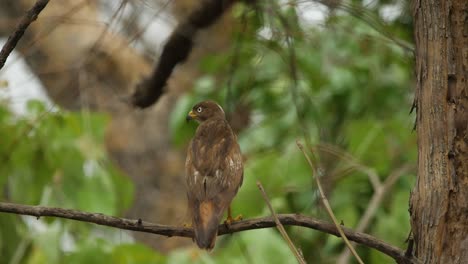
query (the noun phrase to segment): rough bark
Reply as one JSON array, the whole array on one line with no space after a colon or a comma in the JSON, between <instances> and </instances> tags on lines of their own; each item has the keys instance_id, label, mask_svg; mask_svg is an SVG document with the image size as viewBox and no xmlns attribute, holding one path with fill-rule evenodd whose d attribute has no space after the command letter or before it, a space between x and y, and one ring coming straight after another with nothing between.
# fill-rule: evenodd
<instances>
[{"instance_id":1,"label":"rough bark","mask_svg":"<svg viewBox=\"0 0 468 264\"><path fill-rule=\"evenodd\" d=\"M418 178L411 196L411 221L415 245L415 255L424 263L468 263L468 118L468 2L464 0L418 0L413 2L413 14L415 27L417 88L416 93L417 111L418 157Z\"/></svg>"}]
</instances>

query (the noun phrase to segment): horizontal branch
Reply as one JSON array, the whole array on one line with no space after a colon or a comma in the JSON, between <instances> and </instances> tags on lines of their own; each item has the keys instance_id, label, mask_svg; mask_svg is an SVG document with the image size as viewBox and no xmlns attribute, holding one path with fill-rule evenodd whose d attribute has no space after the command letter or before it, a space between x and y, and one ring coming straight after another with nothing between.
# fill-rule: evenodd
<instances>
[{"instance_id":1,"label":"horizontal branch","mask_svg":"<svg viewBox=\"0 0 468 264\"><path fill-rule=\"evenodd\" d=\"M92 223L100 225L141 232L157 234L169 237L175 236L182 237L193 237L193 230L190 228L164 225L145 222L140 219L136 220L115 217L97 213L91 213L68 209L39 206L31 206L8 203L0 203L0 212L34 216L38 218L43 217L57 217ZM343 230L348 239L358 243L377 250L393 258L399 263L412 263L411 259L405 256L404 251L399 248L389 244L365 233L358 232L342 227ZM298 214L277 214L278 218L282 225L299 226L310 228L339 237L338 229L332 224L324 221L318 220ZM230 234L242 231L265 228L276 227L275 221L273 217L264 217L262 218L248 219L234 222L228 227L223 224L219 225L218 235Z\"/></svg>"}]
</instances>

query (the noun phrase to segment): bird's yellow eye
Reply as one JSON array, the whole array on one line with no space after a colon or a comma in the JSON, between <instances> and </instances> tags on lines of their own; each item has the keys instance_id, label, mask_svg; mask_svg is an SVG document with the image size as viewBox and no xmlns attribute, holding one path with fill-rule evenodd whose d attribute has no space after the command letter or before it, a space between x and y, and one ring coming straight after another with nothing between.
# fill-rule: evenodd
<instances>
[{"instance_id":1,"label":"bird's yellow eye","mask_svg":"<svg viewBox=\"0 0 468 264\"><path fill-rule=\"evenodd\" d=\"M201 108L203 107L198 107L196 111L199 113L201 113L203 109Z\"/></svg>"}]
</instances>

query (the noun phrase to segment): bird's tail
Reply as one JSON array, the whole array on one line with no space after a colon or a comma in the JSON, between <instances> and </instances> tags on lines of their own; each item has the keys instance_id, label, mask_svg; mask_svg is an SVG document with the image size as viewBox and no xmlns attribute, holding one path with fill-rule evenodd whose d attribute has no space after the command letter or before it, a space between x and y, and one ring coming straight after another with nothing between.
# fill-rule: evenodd
<instances>
[{"instance_id":1,"label":"bird's tail","mask_svg":"<svg viewBox=\"0 0 468 264\"><path fill-rule=\"evenodd\" d=\"M195 241L199 248L204 249L210 250L214 248L218 229L218 225L220 221L223 214L223 210L217 207L213 201L204 201L199 204L198 208L194 213L193 224L195 235Z\"/></svg>"}]
</instances>

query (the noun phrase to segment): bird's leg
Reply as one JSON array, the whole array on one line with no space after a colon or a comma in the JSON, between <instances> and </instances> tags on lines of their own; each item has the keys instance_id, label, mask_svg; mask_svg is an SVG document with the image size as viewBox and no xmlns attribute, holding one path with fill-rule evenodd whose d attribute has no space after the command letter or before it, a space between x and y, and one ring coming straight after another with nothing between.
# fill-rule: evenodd
<instances>
[{"instance_id":1,"label":"bird's leg","mask_svg":"<svg viewBox=\"0 0 468 264\"><path fill-rule=\"evenodd\" d=\"M225 221L224 220L224 224L228 227L230 226L232 222L239 221L243 219L242 215L239 215L234 218L232 218L232 214L231 207L229 204L228 208L227 217Z\"/></svg>"},{"instance_id":2,"label":"bird's leg","mask_svg":"<svg viewBox=\"0 0 468 264\"><path fill-rule=\"evenodd\" d=\"M228 207L228 212L226 222L228 222L229 225L231 223L233 219L232 218L232 212L230 204Z\"/></svg>"},{"instance_id":3,"label":"bird's leg","mask_svg":"<svg viewBox=\"0 0 468 264\"><path fill-rule=\"evenodd\" d=\"M193 219L189 219L189 215L190 217L191 218L191 212L186 212L186 216L180 221L183 223L181 223L184 228L193 228L193 222L192 220Z\"/></svg>"},{"instance_id":4,"label":"bird's leg","mask_svg":"<svg viewBox=\"0 0 468 264\"><path fill-rule=\"evenodd\" d=\"M185 222L182 224L183 228L186 228L193 229L193 225L191 221L190 223ZM193 235L192 239L193 243L195 241L195 237Z\"/></svg>"}]
</instances>

